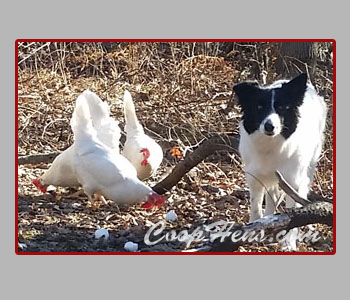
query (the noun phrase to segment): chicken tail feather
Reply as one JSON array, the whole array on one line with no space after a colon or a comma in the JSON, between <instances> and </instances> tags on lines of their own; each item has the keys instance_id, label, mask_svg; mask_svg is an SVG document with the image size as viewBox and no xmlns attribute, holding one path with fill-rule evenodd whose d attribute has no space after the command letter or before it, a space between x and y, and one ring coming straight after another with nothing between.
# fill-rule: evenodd
<instances>
[{"instance_id":1,"label":"chicken tail feather","mask_svg":"<svg viewBox=\"0 0 350 300\"><path fill-rule=\"evenodd\" d=\"M90 113L86 98L86 97L83 92L78 98L77 98L75 107L71 120L71 125L75 138L79 137L82 134L90 133L94 131L91 121Z\"/></svg>"},{"instance_id":2,"label":"chicken tail feather","mask_svg":"<svg viewBox=\"0 0 350 300\"><path fill-rule=\"evenodd\" d=\"M131 130L143 130L143 129L137 118L134 104L130 92L126 90L124 93L123 103L124 107L125 123L126 123L125 128L126 133L133 131Z\"/></svg>"},{"instance_id":3,"label":"chicken tail feather","mask_svg":"<svg viewBox=\"0 0 350 300\"><path fill-rule=\"evenodd\" d=\"M95 125L99 125L104 120L108 120L110 113L109 107L107 103L102 101L96 94L88 90L87 90L83 92L83 93L89 106L90 112L90 113L92 120Z\"/></svg>"}]
</instances>

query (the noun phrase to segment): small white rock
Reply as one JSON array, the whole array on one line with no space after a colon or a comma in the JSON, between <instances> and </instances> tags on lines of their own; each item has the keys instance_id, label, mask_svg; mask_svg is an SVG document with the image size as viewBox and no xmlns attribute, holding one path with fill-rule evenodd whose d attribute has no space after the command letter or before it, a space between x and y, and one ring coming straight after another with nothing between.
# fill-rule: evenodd
<instances>
[{"instance_id":1,"label":"small white rock","mask_svg":"<svg viewBox=\"0 0 350 300\"><path fill-rule=\"evenodd\" d=\"M217 194L219 197L223 197L227 195L227 192L224 190L220 188L219 189L219 190Z\"/></svg>"},{"instance_id":2,"label":"small white rock","mask_svg":"<svg viewBox=\"0 0 350 300\"><path fill-rule=\"evenodd\" d=\"M97 230L96 229L94 236L95 234L95 239L101 239L99 238L104 237L105 241L106 240L109 238L109 234L108 229L102 228Z\"/></svg>"},{"instance_id":3,"label":"small white rock","mask_svg":"<svg viewBox=\"0 0 350 300\"><path fill-rule=\"evenodd\" d=\"M25 175L25 171L22 169L18 167L18 176L22 176Z\"/></svg>"},{"instance_id":4,"label":"small white rock","mask_svg":"<svg viewBox=\"0 0 350 300\"><path fill-rule=\"evenodd\" d=\"M18 248L22 250L28 247L27 246L25 243L20 243L19 241L18 246Z\"/></svg>"},{"instance_id":5,"label":"small white rock","mask_svg":"<svg viewBox=\"0 0 350 300\"><path fill-rule=\"evenodd\" d=\"M136 243L134 243L130 241L126 243L125 242L124 249L127 251L132 252L136 252L138 249L138 244Z\"/></svg>"},{"instance_id":6,"label":"small white rock","mask_svg":"<svg viewBox=\"0 0 350 300\"><path fill-rule=\"evenodd\" d=\"M177 215L174 210L169 211L166 215L165 218L168 221L175 222L177 219L178 218Z\"/></svg>"},{"instance_id":7,"label":"small white rock","mask_svg":"<svg viewBox=\"0 0 350 300\"><path fill-rule=\"evenodd\" d=\"M80 208L81 206L81 204L79 203L73 203L72 206L74 208Z\"/></svg>"},{"instance_id":8,"label":"small white rock","mask_svg":"<svg viewBox=\"0 0 350 300\"><path fill-rule=\"evenodd\" d=\"M56 191L56 187L52 185L48 185L50 186L47 186L47 192L52 192Z\"/></svg>"}]
</instances>

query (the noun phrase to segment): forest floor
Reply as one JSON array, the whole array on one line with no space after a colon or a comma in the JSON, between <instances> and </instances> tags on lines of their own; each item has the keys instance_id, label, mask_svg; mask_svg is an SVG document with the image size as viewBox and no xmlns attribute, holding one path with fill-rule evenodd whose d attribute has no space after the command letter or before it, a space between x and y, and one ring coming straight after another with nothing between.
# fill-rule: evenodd
<instances>
[{"instance_id":1,"label":"forest floor","mask_svg":"<svg viewBox=\"0 0 350 300\"><path fill-rule=\"evenodd\" d=\"M56 50L38 54L18 67L18 156L65 150L72 142L72 134L69 123L77 96L86 89L90 89L110 104L112 114L119 122L123 130L122 95L126 89L132 93L138 116L147 133L160 143L165 154L163 162L156 175L146 182L152 186L161 181L182 158L172 156L170 151L175 145L185 154L193 151L201 141L217 133L225 134L237 133L240 112L232 96L232 84L248 79L254 79L254 63L262 59L250 47L242 45L225 58L218 55L192 53L186 54L175 47L162 51L149 44L136 43L131 45L121 45L110 51L95 47L64 51L56 45ZM144 234L157 222L164 221L166 213L173 209L178 217L177 222L166 222L166 228L178 231L192 228L201 222L232 221L239 223L248 223L249 213L249 200L240 158L225 151L220 151L210 156L184 176L172 190L166 193L167 200L164 206L150 211L144 211L138 204L119 208L111 201L97 209L90 206L85 195L76 196L73 189L58 187L53 193L42 194L32 185L31 180L43 174L50 164L18 165L18 240L21 244L19 251L28 252L122 252L127 241L138 243L140 252L177 251L190 250L194 245L187 247L185 243L163 241L153 246L145 245ZM333 70L319 67L316 72L314 83L320 94L325 97L329 110L325 146L319 163L312 190L324 198L333 200ZM333 228L323 225L314 225L313 229L319 231L322 237L316 244L301 242L297 251L318 252L328 252L333 250ZM274 243L244 245L239 248L239 252L277 252L280 246ZM94 239L94 232L101 228L108 228L110 236L107 241ZM272 64L265 66L270 81L278 78ZM24 56L24 50L19 55L19 62Z\"/></svg>"}]
</instances>

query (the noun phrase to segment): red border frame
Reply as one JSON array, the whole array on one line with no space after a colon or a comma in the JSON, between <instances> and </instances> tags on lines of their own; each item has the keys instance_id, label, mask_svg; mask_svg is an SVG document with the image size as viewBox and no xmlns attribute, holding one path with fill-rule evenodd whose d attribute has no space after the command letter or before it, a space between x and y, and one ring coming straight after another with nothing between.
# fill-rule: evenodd
<instances>
[{"instance_id":1,"label":"red border frame","mask_svg":"<svg viewBox=\"0 0 350 300\"><path fill-rule=\"evenodd\" d=\"M15 119L16 154L15 161L15 178L16 182L15 205L15 253L19 255L334 255L336 252L336 41L333 39L17 39L15 43ZM129 252L19 252L18 249L18 43L21 42L332 42L333 44L333 150L333 203L334 207L333 224L333 252L201 252L197 253L189 252L139 252L135 253Z\"/></svg>"}]
</instances>

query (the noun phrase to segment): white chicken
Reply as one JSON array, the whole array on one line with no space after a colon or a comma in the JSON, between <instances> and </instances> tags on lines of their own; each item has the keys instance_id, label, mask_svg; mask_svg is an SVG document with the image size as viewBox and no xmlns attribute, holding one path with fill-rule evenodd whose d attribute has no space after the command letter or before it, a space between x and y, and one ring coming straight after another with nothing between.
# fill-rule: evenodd
<instances>
[{"instance_id":1,"label":"white chicken","mask_svg":"<svg viewBox=\"0 0 350 300\"><path fill-rule=\"evenodd\" d=\"M97 132L97 136L101 142L113 149L117 153L119 153L119 143L121 132L117 121L110 117L110 113L108 103L104 102L93 92L87 90L82 93L85 98L88 105L93 125ZM73 168L74 145L72 145L55 158L50 168L40 177L33 180L33 184L42 192L45 193L48 185L71 187L80 186Z\"/></svg>"},{"instance_id":2,"label":"white chicken","mask_svg":"<svg viewBox=\"0 0 350 300\"><path fill-rule=\"evenodd\" d=\"M141 207L148 209L157 206L161 206L165 200L163 196L159 195L137 178L137 174L136 170L130 162L124 157L114 151L99 140L97 134L96 129L93 127L86 96L83 94L78 97L71 121L71 125L74 135L74 153L72 166L78 179L90 201L94 202L96 196L104 196L117 203L126 204L138 203L146 201Z\"/></svg>"},{"instance_id":3,"label":"white chicken","mask_svg":"<svg viewBox=\"0 0 350 300\"><path fill-rule=\"evenodd\" d=\"M135 108L131 95L128 91L125 91L124 96L124 107L125 123L126 141L122 153L133 165L137 171L137 175L140 180L144 180L154 174L160 165L163 159L163 151L159 144L150 137L144 133L144 130L142 126L139 122L136 115Z\"/></svg>"}]
</instances>

